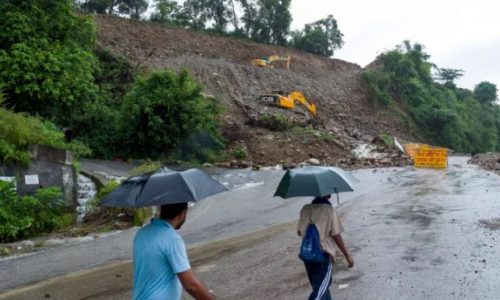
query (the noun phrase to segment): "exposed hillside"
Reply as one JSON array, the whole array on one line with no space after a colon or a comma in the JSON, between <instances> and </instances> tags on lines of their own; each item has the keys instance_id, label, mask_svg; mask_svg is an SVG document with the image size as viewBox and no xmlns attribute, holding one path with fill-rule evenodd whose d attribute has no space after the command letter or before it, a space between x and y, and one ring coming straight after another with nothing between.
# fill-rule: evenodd
<instances>
[{"instance_id":1,"label":"exposed hillside","mask_svg":"<svg viewBox=\"0 0 500 300\"><path fill-rule=\"evenodd\" d=\"M99 34L98 45L128 58L135 63L154 68L189 69L196 78L205 85L206 93L213 95L226 107L223 117L226 127L226 133L238 147L246 148L249 155L248 159L260 164L269 164L281 162L302 162L313 156L323 162L336 163L350 157L351 149L362 140L369 141L378 134L385 133L404 138L409 138L408 129L396 114L386 110L382 110L371 104L361 85L360 79L362 68L358 65L335 59L329 59L285 48L265 45L158 25L141 23L121 18L105 16L96 16ZM308 114L299 114L262 105L257 99L260 94L267 93L273 90L301 91L318 106L319 122L315 122L320 132L310 130L290 132L276 132L250 125L262 112L278 112L302 124L309 121ZM250 59L271 55L271 54L292 55L290 70L261 68L249 65ZM237 143L241 139L245 143Z\"/></svg>"}]
</instances>

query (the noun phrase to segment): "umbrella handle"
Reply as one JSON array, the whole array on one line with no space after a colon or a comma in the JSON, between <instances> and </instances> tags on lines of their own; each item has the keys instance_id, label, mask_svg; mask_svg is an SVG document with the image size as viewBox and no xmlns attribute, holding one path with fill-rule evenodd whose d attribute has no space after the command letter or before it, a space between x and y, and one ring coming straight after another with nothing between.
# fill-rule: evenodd
<instances>
[{"instance_id":1,"label":"umbrella handle","mask_svg":"<svg viewBox=\"0 0 500 300\"><path fill-rule=\"evenodd\" d=\"M339 198L339 194L337 190L337 188L334 189L335 193L336 193L338 206L340 206Z\"/></svg>"}]
</instances>

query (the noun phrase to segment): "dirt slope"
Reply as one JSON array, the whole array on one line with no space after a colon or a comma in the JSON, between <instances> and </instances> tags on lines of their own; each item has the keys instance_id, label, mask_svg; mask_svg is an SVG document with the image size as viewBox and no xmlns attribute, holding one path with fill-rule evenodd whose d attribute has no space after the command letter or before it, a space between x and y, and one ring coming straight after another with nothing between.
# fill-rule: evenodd
<instances>
[{"instance_id":1,"label":"dirt slope","mask_svg":"<svg viewBox=\"0 0 500 300\"><path fill-rule=\"evenodd\" d=\"M232 143L242 140L238 147L246 148L249 154L248 159L258 164L270 164L282 162L297 163L312 157L318 158L323 162L336 163L351 156L350 151L360 139L368 140L382 132L405 138L409 137L408 130L397 117L388 112L374 107L362 88L360 78L363 69L358 65L335 59L330 59L286 48L265 45L154 24L143 23L116 17L95 16L99 31L98 45L126 57L135 63L155 69L166 68L181 69L188 68L196 78L204 84L206 93L215 96L226 108L223 117L229 131L233 131ZM319 113L318 132L310 131L297 134L286 132L271 132L265 129L249 125L251 120L257 115L264 112L278 112L300 123L306 123L309 118L307 113L300 114L266 106L257 101L259 95L274 90L300 90L317 105ZM252 67L249 63L251 59L267 56L273 54L292 55L290 70ZM324 139L325 134L332 138Z\"/></svg>"}]
</instances>

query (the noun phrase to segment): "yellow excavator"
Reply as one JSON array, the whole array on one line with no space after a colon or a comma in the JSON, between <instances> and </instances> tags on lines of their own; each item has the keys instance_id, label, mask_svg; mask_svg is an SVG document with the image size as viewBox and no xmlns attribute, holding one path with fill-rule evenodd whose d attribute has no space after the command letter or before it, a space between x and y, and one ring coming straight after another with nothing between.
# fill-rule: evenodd
<instances>
[{"instance_id":1,"label":"yellow excavator","mask_svg":"<svg viewBox=\"0 0 500 300\"><path fill-rule=\"evenodd\" d=\"M286 93L282 91L274 91L270 94L266 94L259 97L260 101L261 101L268 105L271 105L286 109L295 109L295 102L301 103L309 112L313 117L317 117L317 112L316 107L313 103L309 102L306 98L302 93L298 91L294 91L286 95Z\"/></svg>"},{"instance_id":2,"label":"yellow excavator","mask_svg":"<svg viewBox=\"0 0 500 300\"><path fill-rule=\"evenodd\" d=\"M276 61L281 61L285 62L285 65L286 69L290 69L289 68L291 58L292 57L288 56L270 55L267 59L254 59L251 61L251 65L255 66L264 67L268 67L273 68Z\"/></svg>"}]
</instances>

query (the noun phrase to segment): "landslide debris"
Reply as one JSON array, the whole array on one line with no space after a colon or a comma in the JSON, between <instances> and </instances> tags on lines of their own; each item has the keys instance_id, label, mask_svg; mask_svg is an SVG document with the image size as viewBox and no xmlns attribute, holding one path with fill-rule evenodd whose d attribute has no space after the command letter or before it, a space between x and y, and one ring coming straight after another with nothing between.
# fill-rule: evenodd
<instances>
[{"instance_id":1,"label":"landslide debris","mask_svg":"<svg viewBox=\"0 0 500 300\"><path fill-rule=\"evenodd\" d=\"M490 153L478 154L474 155L468 162L469 163L478 165L484 169L491 171L493 171L500 175L500 153L496 153L488 152Z\"/></svg>"},{"instance_id":2,"label":"landslide debris","mask_svg":"<svg viewBox=\"0 0 500 300\"><path fill-rule=\"evenodd\" d=\"M188 69L205 87L204 93L215 98L224 109L221 117L224 124L223 134L229 142L226 159L239 166L252 165L297 164L312 159L319 160L321 164L356 165L361 161L351 151L361 143L370 143L374 137L382 133L411 140L412 135L408 126L396 112L381 108L370 101L361 84L362 68L358 65L335 59L327 58L286 48L259 44L233 38L228 38L157 24L139 22L117 17L96 15L95 19L98 27L98 46L126 58L136 65L153 69L171 68L175 70ZM259 96L275 90L290 91L299 90L318 107L318 118L312 119L305 109L299 108L293 111L268 106L258 100ZM261 68L250 65L250 60L273 54L292 56L290 70L275 68ZM404 159L389 156L390 165L400 164ZM285 119L287 124L269 122L269 116L281 120Z\"/></svg>"}]
</instances>

